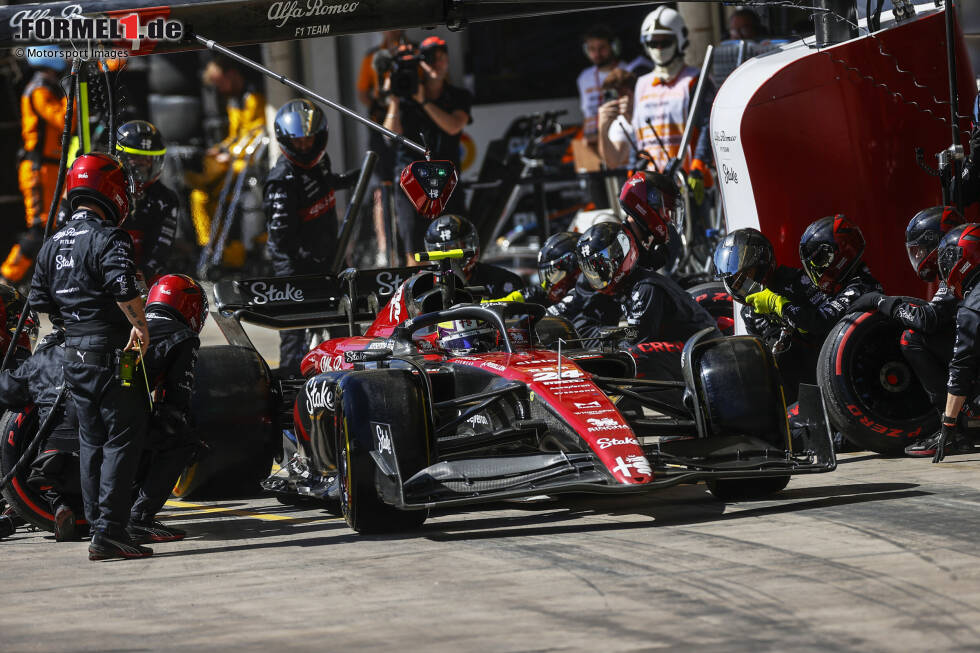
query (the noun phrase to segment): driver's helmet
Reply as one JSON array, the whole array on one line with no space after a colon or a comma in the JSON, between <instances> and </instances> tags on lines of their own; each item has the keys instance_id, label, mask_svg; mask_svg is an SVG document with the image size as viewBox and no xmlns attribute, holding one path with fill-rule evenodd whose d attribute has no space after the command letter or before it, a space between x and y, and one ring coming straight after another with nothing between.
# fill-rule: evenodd
<instances>
[{"instance_id":1,"label":"driver's helmet","mask_svg":"<svg viewBox=\"0 0 980 653\"><path fill-rule=\"evenodd\" d=\"M799 248L801 261L808 277L825 295L836 295L842 288L844 283L861 263L861 259L865 246L865 240L859 227L842 215L823 217L812 224L804 231Z\"/></svg>"},{"instance_id":2,"label":"driver's helmet","mask_svg":"<svg viewBox=\"0 0 980 653\"><path fill-rule=\"evenodd\" d=\"M937 247L944 234L965 222L963 216L953 206L937 206L925 209L915 214L909 223L906 232L906 247L910 262L921 279L928 282L935 282L938 274Z\"/></svg>"},{"instance_id":3,"label":"driver's helmet","mask_svg":"<svg viewBox=\"0 0 980 653\"><path fill-rule=\"evenodd\" d=\"M726 289L733 298L742 303L746 303L746 296L764 290L775 267L775 258L772 244L761 232L753 228L742 228L728 233L716 249L713 258L717 278L723 282Z\"/></svg>"},{"instance_id":4,"label":"driver's helmet","mask_svg":"<svg viewBox=\"0 0 980 653\"><path fill-rule=\"evenodd\" d=\"M496 330L488 323L476 320L463 319L439 323L437 327L438 344L441 348L454 355L485 352L491 351L496 345L497 339Z\"/></svg>"},{"instance_id":5,"label":"driver's helmet","mask_svg":"<svg viewBox=\"0 0 980 653\"><path fill-rule=\"evenodd\" d=\"M555 303L561 300L569 292L573 289L581 272L575 250L579 235L571 232L559 232L550 236L538 252L538 260L537 265L542 287L546 294L549 302Z\"/></svg>"},{"instance_id":6,"label":"driver's helmet","mask_svg":"<svg viewBox=\"0 0 980 653\"><path fill-rule=\"evenodd\" d=\"M469 275L479 258L480 252L479 236L473 224L467 219L461 216L452 214L446 214L438 218L429 224L425 234L425 246L427 252L438 251L447 251L457 249L470 250L474 252L473 256L462 260L464 274Z\"/></svg>"},{"instance_id":7,"label":"driver's helmet","mask_svg":"<svg viewBox=\"0 0 980 653\"><path fill-rule=\"evenodd\" d=\"M619 225L608 223L602 223L590 227L580 238L576 247L577 254L582 271L586 279L593 288L605 294L616 294L619 287L635 268L638 255L636 245L629 233Z\"/></svg>"},{"instance_id":8,"label":"driver's helmet","mask_svg":"<svg viewBox=\"0 0 980 653\"><path fill-rule=\"evenodd\" d=\"M142 120L133 120L125 123L118 128L116 138L116 149L118 158L131 174L134 187L134 193L137 198L142 198L146 188L158 180L163 169L166 150L160 133L153 124Z\"/></svg>"}]
</instances>

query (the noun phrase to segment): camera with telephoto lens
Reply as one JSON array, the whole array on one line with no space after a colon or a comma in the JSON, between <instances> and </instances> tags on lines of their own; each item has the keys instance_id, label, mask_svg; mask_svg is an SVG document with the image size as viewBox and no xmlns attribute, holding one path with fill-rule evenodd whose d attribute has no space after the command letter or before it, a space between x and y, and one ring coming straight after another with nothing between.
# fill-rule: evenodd
<instances>
[{"instance_id":1,"label":"camera with telephoto lens","mask_svg":"<svg viewBox=\"0 0 980 653\"><path fill-rule=\"evenodd\" d=\"M390 76L390 92L401 99L411 99L417 92L423 76L423 71L421 67L421 62L431 63L428 57L410 44L405 44L400 47L397 53L393 57Z\"/></svg>"}]
</instances>

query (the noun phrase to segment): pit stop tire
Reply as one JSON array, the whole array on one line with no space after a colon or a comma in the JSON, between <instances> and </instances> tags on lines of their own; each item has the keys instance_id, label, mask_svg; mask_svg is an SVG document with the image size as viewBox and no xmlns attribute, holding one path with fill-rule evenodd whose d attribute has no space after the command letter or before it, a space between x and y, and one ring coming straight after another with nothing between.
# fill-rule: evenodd
<instances>
[{"instance_id":1,"label":"pit stop tire","mask_svg":"<svg viewBox=\"0 0 980 653\"><path fill-rule=\"evenodd\" d=\"M714 318L720 331L726 336L734 334L734 301L722 282L711 282L696 285L687 289L692 298Z\"/></svg>"},{"instance_id":2,"label":"pit stop tire","mask_svg":"<svg viewBox=\"0 0 980 653\"><path fill-rule=\"evenodd\" d=\"M863 449L887 455L900 455L907 445L939 429L938 415L901 352L900 337L905 327L881 314L875 313L850 313L830 331L820 352L817 370L818 383L822 389L831 425L853 443Z\"/></svg>"},{"instance_id":3,"label":"pit stop tire","mask_svg":"<svg viewBox=\"0 0 980 653\"><path fill-rule=\"evenodd\" d=\"M281 436L276 424L276 402L270 372L264 361L254 349L228 345L203 347L199 348L194 395L192 401L192 422L195 426L195 437L207 445L187 468L176 483L173 493L178 498L215 498L258 494L261 489L259 483L268 476Z\"/></svg>"},{"instance_id":4,"label":"pit stop tire","mask_svg":"<svg viewBox=\"0 0 980 653\"><path fill-rule=\"evenodd\" d=\"M430 439L425 395L419 380L410 371L402 369L381 369L355 372L344 377L338 384L338 472L340 479L340 500L342 513L349 526L360 534L372 534L408 531L421 527L428 515L428 510L400 510L382 500L382 493L398 491L379 468L371 453L383 455L385 448L381 438L390 437L392 456L396 462L403 482L431 463L432 444Z\"/></svg>"},{"instance_id":5,"label":"pit stop tire","mask_svg":"<svg viewBox=\"0 0 980 653\"><path fill-rule=\"evenodd\" d=\"M787 476L778 476L747 478L721 479L710 479L705 483L712 495L719 500L726 501L763 498L781 491L788 485L791 477Z\"/></svg>"},{"instance_id":6,"label":"pit stop tire","mask_svg":"<svg viewBox=\"0 0 980 653\"><path fill-rule=\"evenodd\" d=\"M2 439L0 450L0 477L9 473L36 435L39 427L37 408L31 405L27 410L20 412L5 412L0 419L0 435ZM29 465L2 490L3 497L26 522L44 531L54 532L54 517L50 510L47 499L26 484L30 471ZM81 515L76 515L76 529L87 528L87 523Z\"/></svg>"}]
</instances>

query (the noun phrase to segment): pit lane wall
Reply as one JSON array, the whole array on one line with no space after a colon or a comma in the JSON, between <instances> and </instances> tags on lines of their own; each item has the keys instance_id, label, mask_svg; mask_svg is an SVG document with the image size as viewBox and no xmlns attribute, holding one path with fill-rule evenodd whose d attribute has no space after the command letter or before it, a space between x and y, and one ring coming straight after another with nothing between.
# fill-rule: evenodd
<instances>
[{"instance_id":1,"label":"pit lane wall","mask_svg":"<svg viewBox=\"0 0 980 653\"><path fill-rule=\"evenodd\" d=\"M799 267L798 242L807 225L823 216L843 213L860 225L868 244L864 258L889 293L925 296L927 289L905 261L904 228L916 210L941 203L941 184L916 164L915 147L924 149L927 164L936 167L935 154L950 145L949 105L933 102L949 99L944 16L930 3L917 6L917 17L896 27L888 14L881 17L886 29L821 50L813 48L812 37L751 60L740 67L722 84L712 109L710 130L729 230L754 226L770 237L780 263ZM957 36L960 114L967 116L976 91L973 73L961 33ZM969 131L969 118L961 120L960 129ZM967 133L961 133L962 145L967 145ZM976 210L967 215L976 220Z\"/></svg>"}]
</instances>

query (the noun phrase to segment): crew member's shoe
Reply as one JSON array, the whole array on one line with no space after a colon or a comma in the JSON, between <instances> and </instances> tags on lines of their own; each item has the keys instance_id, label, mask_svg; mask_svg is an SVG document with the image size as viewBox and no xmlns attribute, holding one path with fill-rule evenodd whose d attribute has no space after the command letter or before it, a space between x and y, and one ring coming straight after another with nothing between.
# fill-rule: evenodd
<instances>
[{"instance_id":1,"label":"crew member's shoe","mask_svg":"<svg viewBox=\"0 0 980 653\"><path fill-rule=\"evenodd\" d=\"M89 549L89 560L95 561L120 558L125 559L145 558L152 555L152 549L141 546L131 541L126 534L120 537L112 536L97 530L93 535Z\"/></svg>"},{"instance_id":2,"label":"crew member's shoe","mask_svg":"<svg viewBox=\"0 0 980 653\"><path fill-rule=\"evenodd\" d=\"M905 448L906 455L913 457L934 457L942 433L937 433L932 436L920 440ZM971 441L967 438L958 434L945 442L944 451L944 455L956 455L969 454L974 452L974 447Z\"/></svg>"},{"instance_id":3,"label":"crew member's shoe","mask_svg":"<svg viewBox=\"0 0 980 653\"><path fill-rule=\"evenodd\" d=\"M55 537L57 542L73 541L77 539L75 527L75 515L71 508L64 504L60 504L57 509L54 516Z\"/></svg>"},{"instance_id":4,"label":"crew member's shoe","mask_svg":"<svg viewBox=\"0 0 980 653\"><path fill-rule=\"evenodd\" d=\"M127 532L132 541L137 544L169 542L181 540L186 536L186 532L173 526L167 526L160 522L156 521L137 521L131 520L127 526Z\"/></svg>"}]
</instances>

